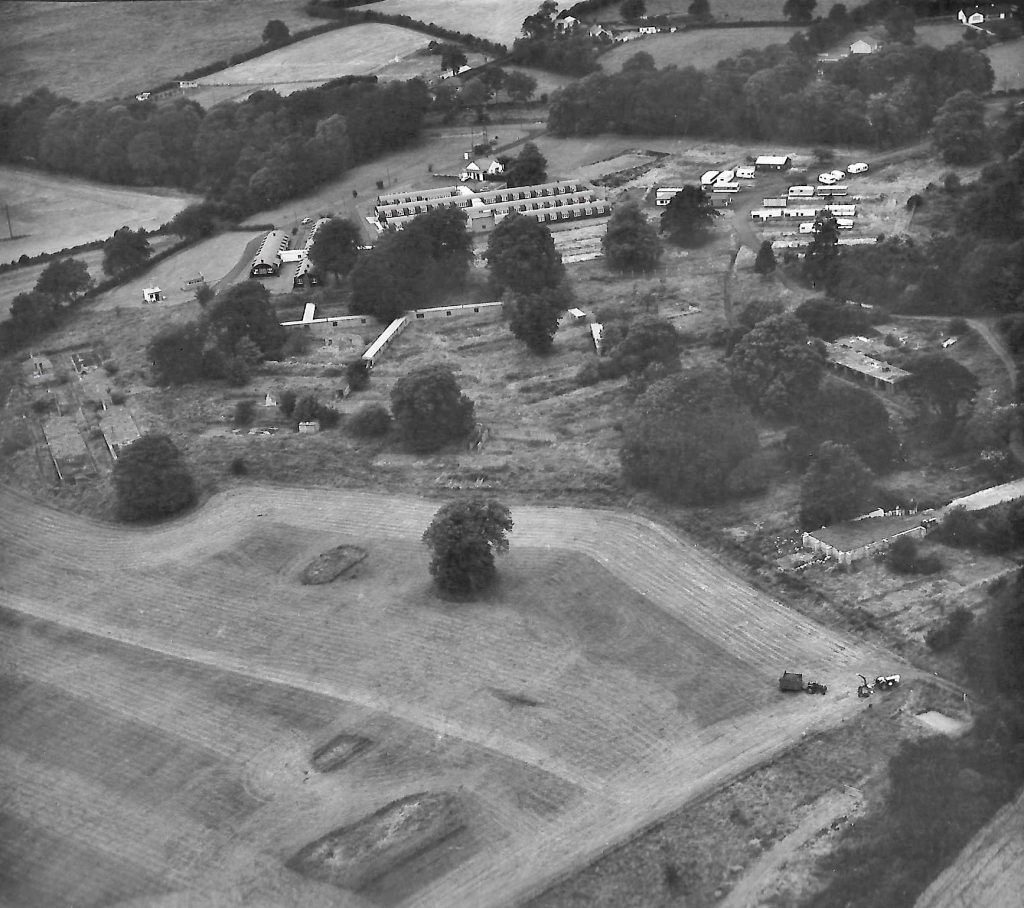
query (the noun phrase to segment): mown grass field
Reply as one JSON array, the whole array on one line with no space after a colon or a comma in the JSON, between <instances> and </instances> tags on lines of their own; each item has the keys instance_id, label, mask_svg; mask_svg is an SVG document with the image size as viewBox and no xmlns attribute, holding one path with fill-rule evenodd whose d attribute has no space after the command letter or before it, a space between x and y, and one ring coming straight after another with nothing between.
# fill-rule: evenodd
<instances>
[{"instance_id":1,"label":"mown grass field","mask_svg":"<svg viewBox=\"0 0 1024 908\"><path fill-rule=\"evenodd\" d=\"M199 199L171 189L132 189L14 167L0 166L0 199L8 206L14 238L0 241L0 261L15 261L23 254L33 255L43 252L54 252L98 239L104 239L122 226L152 230L167 222L180 210ZM2 229L7 236L7 218L2 218Z\"/></svg>"},{"instance_id":2,"label":"mown grass field","mask_svg":"<svg viewBox=\"0 0 1024 908\"><path fill-rule=\"evenodd\" d=\"M0 101L13 101L42 86L78 101L130 96L197 67L259 45L263 29L269 19L281 19L293 32L325 21L311 19L303 10L303 0L150 0L138 3L112 2L36 2L32 0L15 0L4 4L4 27L0 31Z\"/></svg>"},{"instance_id":3,"label":"mown grass field","mask_svg":"<svg viewBox=\"0 0 1024 908\"><path fill-rule=\"evenodd\" d=\"M784 27L765 27L691 31L655 35L619 45L600 57L601 66L608 72L618 72L625 61L640 52L651 54L658 68L673 65L681 68L691 66L700 69L710 68L723 59L735 56L744 50L764 48L772 44L786 44L796 29Z\"/></svg>"},{"instance_id":4,"label":"mown grass field","mask_svg":"<svg viewBox=\"0 0 1024 908\"><path fill-rule=\"evenodd\" d=\"M510 46L520 33L523 20L537 11L541 0L382 0L366 8L385 14L403 14L424 22L431 22L454 31L468 33Z\"/></svg>"},{"instance_id":5,"label":"mown grass field","mask_svg":"<svg viewBox=\"0 0 1024 908\"><path fill-rule=\"evenodd\" d=\"M422 33L389 25L370 23L337 30L296 43L200 79L201 88L188 95L206 106L243 96L257 89L273 89L282 95L313 87L344 75L376 75L383 79L407 79L424 75L435 77L440 71L440 56L416 53L426 48L430 38ZM473 55L472 63L482 62L482 55Z\"/></svg>"}]
</instances>

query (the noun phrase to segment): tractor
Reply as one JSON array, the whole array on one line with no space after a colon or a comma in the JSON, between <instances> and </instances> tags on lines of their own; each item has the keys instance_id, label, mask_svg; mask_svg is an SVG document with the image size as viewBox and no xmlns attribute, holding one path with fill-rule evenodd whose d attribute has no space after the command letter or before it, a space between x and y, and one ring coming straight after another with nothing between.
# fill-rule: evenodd
<instances>
[{"instance_id":1,"label":"tractor","mask_svg":"<svg viewBox=\"0 0 1024 908\"><path fill-rule=\"evenodd\" d=\"M885 676L877 676L872 683L869 684L865 676L860 673L861 683L858 687L858 697L863 698L870 697L873 692L877 690L891 690L900 685L901 680L901 676L897 674Z\"/></svg>"}]
</instances>

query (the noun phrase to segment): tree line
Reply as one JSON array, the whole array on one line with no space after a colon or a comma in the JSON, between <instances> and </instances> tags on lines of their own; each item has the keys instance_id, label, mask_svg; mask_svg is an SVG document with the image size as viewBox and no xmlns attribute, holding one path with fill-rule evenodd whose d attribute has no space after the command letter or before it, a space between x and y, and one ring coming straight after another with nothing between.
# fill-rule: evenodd
<instances>
[{"instance_id":1,"label":"tree line","mask_svg":"<svg viewBox=\"0 0 1024 908\"><path fill-rule=\"evenodd\" d=\"M42 88L13 104L0 105L0 160L117 184L171 186L205 193L208 200L222 204L236 217L272 205L344 173L350 167L403 144L416 136L431 100L422 80L378 84L374 77L349 77L283 97L272 91L258 91L240 104L222 104L208 110L184 98L167 103L111 101L77 103Z\"/></svg>"},{"instance_id":2,"label":"tree line","mask_svg":"<svg viewBox=\"0 0 1024 908\"><path fill-rule=\"evenodd\" d=\"M642 51L628 60L619 74L596 73L553 94L547 126L558 136L585 135L606 131L634 134L698 135L738 139L772 139L806 143L851 144L891 147L925 135L942 103L964 89L983 94L990 90L995 79L989 60L979 51L964 44L940 48L896 44L867 55L852 55L827 67L819 79L815 55L780 45L744 52L705 71L690 67L656 68L652 57Z\"/></svg>"}]
</instances>

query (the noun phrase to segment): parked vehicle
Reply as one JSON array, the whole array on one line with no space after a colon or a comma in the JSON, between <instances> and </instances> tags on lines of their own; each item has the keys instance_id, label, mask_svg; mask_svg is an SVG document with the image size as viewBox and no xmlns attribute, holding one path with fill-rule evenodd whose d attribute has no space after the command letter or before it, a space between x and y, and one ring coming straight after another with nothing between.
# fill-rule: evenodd
<instances>
[{"instance_id":1,"label":"parked vehicle","mask_svg":"<svg viewBox=\"0 0 1024 908\"><path fill-rule=\"evenodd\" d=\"M827 685L814 681L804 682L802 673L784 671L779 680L779 690L785 692L798 692L802 691L811 694L825 694L827 691Z\"/></svg>"},{"instance_id":2,"label":"parked vehicle","mask_svg":"<svg viewBox=\"0 0 1024 908\"><path fill-rule=\"evenodd\" d=\"M809 681L806 686L805 689L808 694L819 694L823 695L827 693L827 687L825 684L814 681Z\"/></svg>"},{"instance_id":3,"label":"parked vehicle","mask_svg":"<svg viewBox=\"0 0 1024 908\"><path fill-rule=\"evenodd\" d=\"M837 169L830 172L837 182L844 180L846 176L846 172L840 169Z\"/></svg>"},{"instance_id":4,"label":"parked vehicle","mask_svg":"<svg viewBox=\"0 0 1024 908\"><path fill-rule=\"evenodd\" d=\"M876 677L873 685L875 689L890 690L900 685L901 677L898 673L893 675Z\"/></svg>"},{"instance_id":5,"label":"parked vehicle","mask_svg":"<svg viewBox=\"0 0 1024 908\"><path fill-rule=\"evenodd\" d=\"M869 169L869 164L862 162L857 162L848 166L847 171L850 174L859 174L865 172Z\"/></svg>"},{"instance_id":6,"label":"parked vehicle","mask_svg":"<svg viewBox=\"0 0 1024 908\"><path fill-rule=\"evenodd\" d=\"M824 185L832 185L838 181L830 171L829 173L823 173L818 176L818 182Z\"/></svg>"},{"instance_id":7,"label":"parked vehicle","mask_svg":"<svg viewBox=\"0 0 1024 908\"><path fill-rule=\"evenodd\" d=\"M815 194L815 187L812 185L793 185L788 188L787 195L788 198L799 197L813 197Z\"/></svg>"}]
</instances>

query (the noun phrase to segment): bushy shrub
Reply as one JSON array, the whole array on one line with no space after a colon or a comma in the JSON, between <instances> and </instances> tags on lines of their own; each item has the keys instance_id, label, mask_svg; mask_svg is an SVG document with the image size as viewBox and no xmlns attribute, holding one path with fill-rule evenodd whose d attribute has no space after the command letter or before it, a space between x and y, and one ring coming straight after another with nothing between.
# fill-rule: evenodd
<instances>
[{"instance_id":1,"label":"bushy shrub","mask_svg":"<svg viewBox=\"0 0 1024 908\"><path fill-rule=\"evenodd\" d=\"M941 559L934 553L924 554L920 553L917 540L909 536L901 536L894 541L887 554L886 561L890 568L898 573L928 575L936 573L942 569Z\"/></svg>"},{"instance_id":2,"label":"bushy shrub","mask_svg":"<svg viewBox=\"0 0 1024 908\"><path fill-rule=\"evenodd\" d=\"M576 384L580 387L587 387L596 384L601 380L601 376L599 366L599 361L595 359L588 359L577 371L575 377Z\"/></svg>"},{"instance_id":3,"label":"bushy shrub","mask_svg":"<svg viewBox=\"0 0 1024 908\"><path fill-rule=\"evenodd\" d=\"M370 384L370 367L366 360L360 358L348 364L345 371L350 391L354 392L363 390Z\"/></svg>"},{"instance_id":4,"label":"bushy shrub","mask_svg":"<svg viewBox=\"0 0 1024 908\"><path fill-rule=\"evenodd\" d=\"M115 360L107 360L102 365L103 369L108 375L112 376L118 373L120 366Z\"/></svg>"},{"instance_id":5,"label":"bushy shrub","mask_svg":"<svg viewBox=\"0 0 1024 908\"><path fill-rule=\"evenodd\" d=\"M297 396L296 392L290 389L283 390L278 398L278 408L283 415L287 418L291 418L293 416L297 401Z\"/></svg>"},{"instance_id":6,"label":"bushy shrub","mask_svg":"<svg viewBox=\"0 0 1024 908\"><path fill-rule=\"evenodd\" d=\"M931 649L938 651L948 649L957 643L962 637L974 618L974 614L964 606L958 606L944 621L927 632L925 639L926 645Z\"/></svg>"},{"instance_id":7,"label":"bushy shrub","mask_svg":"<svg viewBox=\"0 0 1024 908\"><path fill-rule=\"evenodd\" d=\"M379 404L367 404L362 407L351 416L347 424L352 434L358 437L380 438L390 433L392 420L389 411Z\"/></svg>"},{"instance_id":8,"label":"bushy shrub","mask_svg":"<svg viewBox=\"0 0 1024 908\"><path fill-rule=\"evenodd\" d=\"M112 404L119 406L125 404L127 398L125 392L115 390L110 392L110 399Z\"/></svg>"},{"instance_id":9,"label":"bushy shrub","mask_svg":"<svg viewBox=\"0 0 1024 908\"><path fill-rule=\"evenodd\" d=\"M243 400L237 402L234 410L233 421L236 426L241 427L248 427L253 423L255 415L255 405L253 401L249 400Z\"/></svg>"},{"instance_id":10,"label":"bushy shrub","mask_svg":"<svg viewBox=\"0 0 1024 908\"><path fill-rule=\"evenodd\" d=\"M246 461L241 456L234 458L231 460L229 469L231 474L237 476L243 476L248 474L249 470Z\"/></svg>"}]
</instances>

